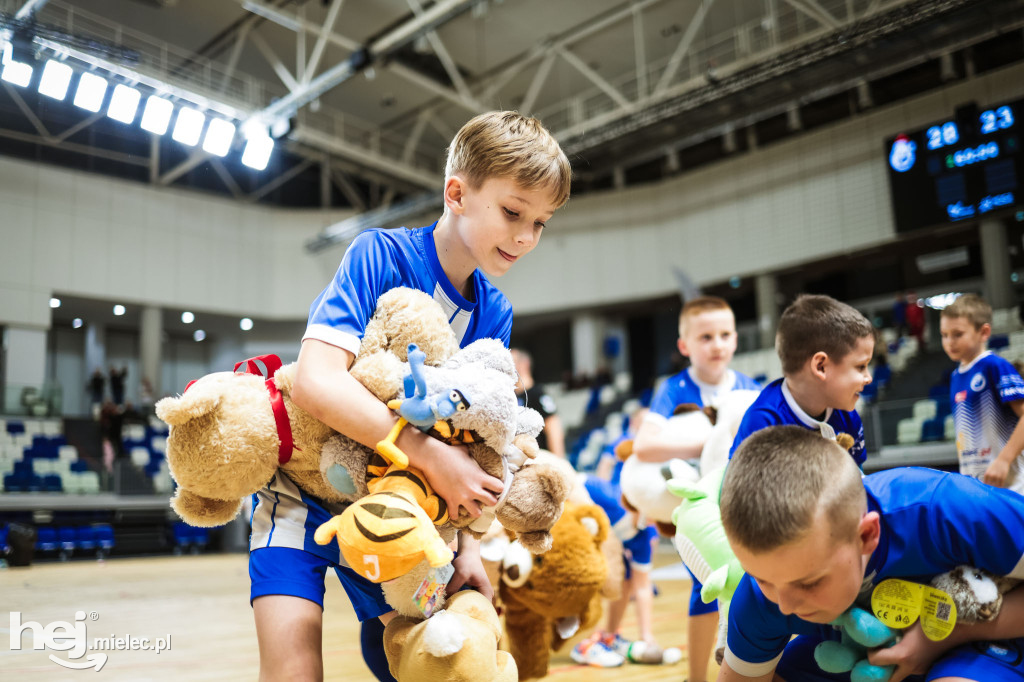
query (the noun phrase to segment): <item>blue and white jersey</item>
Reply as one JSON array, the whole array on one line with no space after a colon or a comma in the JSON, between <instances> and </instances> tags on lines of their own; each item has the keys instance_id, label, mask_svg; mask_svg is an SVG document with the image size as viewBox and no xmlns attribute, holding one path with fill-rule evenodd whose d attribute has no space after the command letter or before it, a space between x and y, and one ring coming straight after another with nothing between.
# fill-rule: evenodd
<instances>
[{"instance_id":1,"label":"blue and white jersey","mask_svg":"<svg viewBox=\"0 0 1024 682\"><path fill-rule=\"evenodd\" d=\"M644 418L655 422L668 420L679 405L691 403L701 407L717 405L718 401L727 393L734 390L760 390L759 384L748 376L732 370L727 370L721 382L716 385L708 384L698 379L690 367L666 379L659 387L651 403L650 410Z\"/></svg>"},{"instance_id":2,"label":"blue and white jersey","mask_svg":"<svg viewBox=\"0 0 1024 682\"><path fill-rule=\"evenodd\" d=\"M959 367L953 371L950 385L952 409L956 428L956 441L959 460L960 473L979 479L1006 445L1019 420L1007 403L1024 399L1024 381L1012 365L1000 356L985 352L965 367ZM1010 467L1006 486L1024 494L1024 457L1018 456Z\"/></svg>"},{"instance_id":3,"label":"blue and white jersey","mask_svg":"<svg viewBox=\"0 0 1024 682\"><path fill-rule=\"evenodd\" d=\"M869 560L858 604L868 605L873 587L886 578L898 578L925 584L937 575L964 564L982 568L995 574L1024 578L1024 497L1008 490L991 487L961 475L920 468L897 468L864 477L869 510L879 512L881 519L881 541ZM725 659L736 673L753 677L773 671L792 634L812 635L823 639L839 639L839 633L832 626L816 624L782 614L777 605L766 598L755 581L744 574L731 603Z\"/></svg>"},{"instance_id":4,"label":"blue and white jersey","mask_svg":"<svg viewBox=\"0 0 1024 682\"><path fill-rule=\"evenodd\" d=\"M461 346L482 338L497 338L509 345L512 320L511 305L502 293L477 269L472 276L473 301L466 300L451 283L440 264L434 241L435 224L420 229L366 230L358 235L348 248L333 280L313 302L310 308L308 323L303 339L317 339L356 354L367 323L374 313L378 298L391 289L402 286L413 288L429 294L443 307Z\"/></svg>"},{"instance_id":5,"label":"blue and white jersey","mask_svg":"<svg viewBox=\"0 0 1024 682\"><path fill-rule=\"evenodd\" d=\"M864 428L857 411L847 411L828 408L820 421L809 415L797 404L783 379L777 379L765 387L743 417L729 454L730 460L741 442L755 432L770 426L789 425L796 425L821 432L823 436L834 440L836 435L844 432L854 438L854 445L848 450L858 466L862 466L866 457Z\"/></svg>"}]
</instances>

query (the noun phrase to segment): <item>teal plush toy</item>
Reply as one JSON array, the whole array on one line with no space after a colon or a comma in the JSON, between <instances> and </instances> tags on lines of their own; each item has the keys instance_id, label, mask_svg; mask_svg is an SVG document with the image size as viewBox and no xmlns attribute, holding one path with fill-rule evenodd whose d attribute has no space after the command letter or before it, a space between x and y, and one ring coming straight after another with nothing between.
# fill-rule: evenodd
<instances>
[{"instance_id":1,"label":"teal plush toy","mask_svg":"<svg viewBox=\"0 0 1024 682\"><path fill-rule=\"evenodd\" d=\"M894 644L898 637L897 632L884 624L869 612L857 607L853 607L831 623L842 630L842 641L824 641L815 648L814 657L820 668L826 672L833 673L850 672L851 682L887 682L895 668L893 665L881 667L870 664L865 656L868 649Z\"/></svg>"}]
</instances>

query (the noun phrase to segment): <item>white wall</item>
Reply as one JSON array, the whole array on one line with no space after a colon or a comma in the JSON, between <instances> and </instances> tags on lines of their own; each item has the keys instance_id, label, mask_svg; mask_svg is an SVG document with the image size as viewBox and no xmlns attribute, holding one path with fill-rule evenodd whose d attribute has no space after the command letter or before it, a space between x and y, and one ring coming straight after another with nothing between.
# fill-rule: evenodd
<instances>
[{"instance_id":1,"label":"white wall","mask_svg":"<svg viewBox=\"0 0 1024 682\"><path fill-rule=\"evenodd\" d=\"M984 105L1024 95L1024 67L1019 65L682 175L667 182L576 198L553 219L539 248L498 282L519 313L535 313L662 295L677 290L671 268L681 267L699 284L758 273L885 242L894 237L885 167L884 138L951 115L957 105L973 99ZM70 292L87 296L274 319L305 320L309 303L331 277L343 252L337 247L311 256L302 245L326 226L346 216L339 212L273 209L190 192L164 189L0 157L0 323L48 328L50 292Z\"/></svg>"}]
</instances>

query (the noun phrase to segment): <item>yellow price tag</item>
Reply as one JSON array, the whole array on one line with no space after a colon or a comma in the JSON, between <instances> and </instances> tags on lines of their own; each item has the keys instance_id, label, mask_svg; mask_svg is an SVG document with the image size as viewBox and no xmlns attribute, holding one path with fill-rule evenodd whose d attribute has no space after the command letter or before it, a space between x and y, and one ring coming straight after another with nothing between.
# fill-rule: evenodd
<instances>
[{"instance_id":1,"label":"yellow price tag","mask_svg":"<svg viewBox=\"0 0 1024 682\"><path fill-rule=\"evenodd\" d=\"M922 605L922 585L898 579L887 579L876 586L872 593L871 602L872 611L877 618L886 625L892 628L902 629L910 626L917 620L921 613Z\"/></svg>"},{"instance_id":2,"label":"yellow price tag","mask_svg":"<svg viewBox=\"0 0 1024 682\"><path fill-rule=\"evenodd\" d=\"M924 587L922 594L922 610L921 619L923 632L931 641L940 641L949 636L955 626L957 618L957 610L955 604L950 596L942 590L932 587Z\"/></svg>"}]
</instances>

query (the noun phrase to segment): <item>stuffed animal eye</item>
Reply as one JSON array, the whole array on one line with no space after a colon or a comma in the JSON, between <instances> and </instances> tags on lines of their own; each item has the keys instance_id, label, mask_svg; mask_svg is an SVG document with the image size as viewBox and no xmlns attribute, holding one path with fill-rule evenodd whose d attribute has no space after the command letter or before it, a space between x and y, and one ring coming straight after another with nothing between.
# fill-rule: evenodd
<instances>
[{"instance_id":1,"label":"stuffed animal eye","mask_svg":"<svg viewBox=\"0 0 1024 682\"><path fill-rule=\"evenodd\" d=\"M510 588L517 588L526 584L532 569L532 556L520 543L514 542L508 547L502 562L503 574L502 579Z\"/></svg>"}]
</instances>

